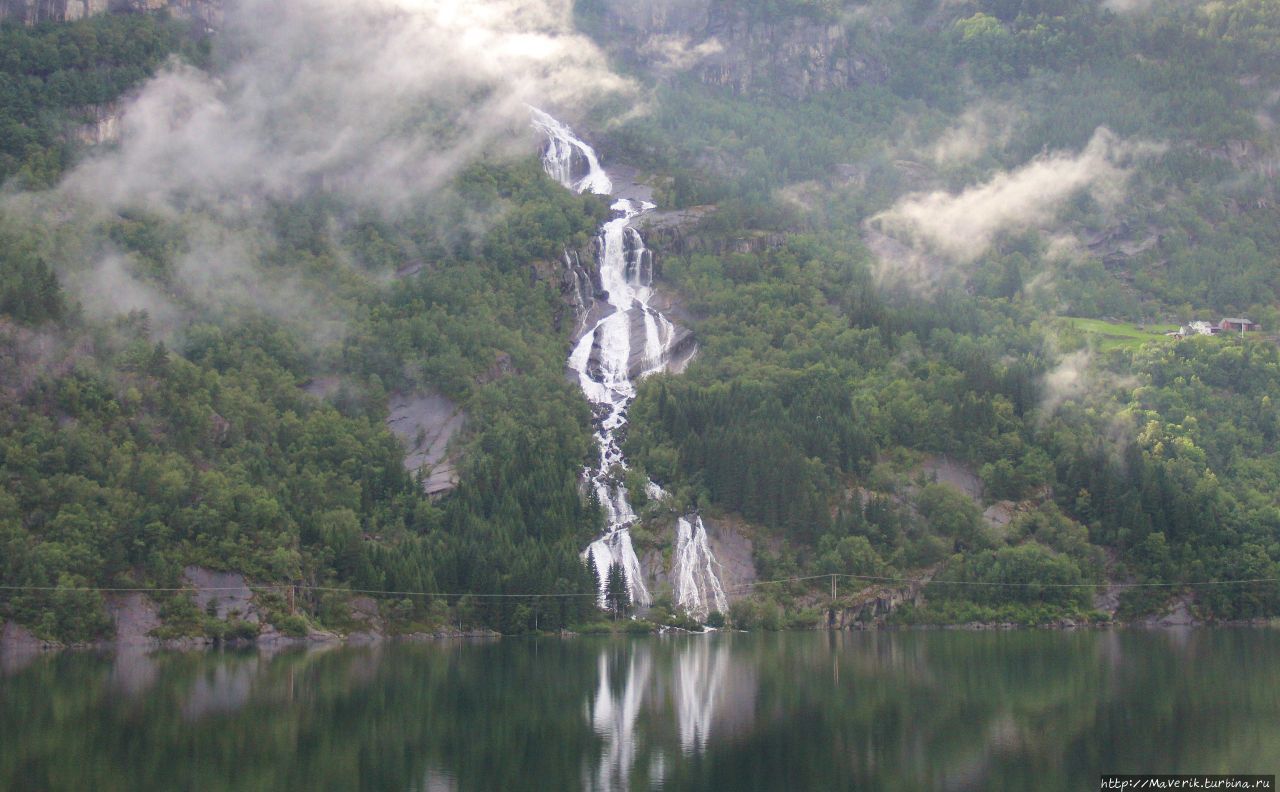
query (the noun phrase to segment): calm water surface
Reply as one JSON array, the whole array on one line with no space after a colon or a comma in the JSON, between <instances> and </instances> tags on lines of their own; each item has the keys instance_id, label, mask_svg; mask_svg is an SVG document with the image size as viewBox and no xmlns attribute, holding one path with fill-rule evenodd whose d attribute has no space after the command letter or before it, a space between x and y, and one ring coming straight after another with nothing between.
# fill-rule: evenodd
<instances>
[{"instance_id":1,"label":"calm water surface","mask_svg":"<svg viewBox=\"0 0 1280 792\"><path fill-rule=\"evenodd\" d=\"M628 639L542 639L261 653L66 655L36 658L0 657L0 788L19 790L564 790L657 789L728 790L1091 790L1100 772L1280 773L1280 633L1270 630L1179 631L709 635Z\"/></svg>"}]
</instances>

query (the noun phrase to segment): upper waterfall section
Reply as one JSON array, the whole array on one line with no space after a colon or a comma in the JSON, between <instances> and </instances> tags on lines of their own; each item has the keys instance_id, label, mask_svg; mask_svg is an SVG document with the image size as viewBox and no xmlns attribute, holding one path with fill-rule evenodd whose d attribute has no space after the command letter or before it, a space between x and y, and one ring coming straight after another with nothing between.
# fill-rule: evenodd
<instances>
[{"instance_id":1,"label":"upper waterfall section","mask_svg":"<svg viewBox=\"0 0 1280 792\"><path fill-rule=\"evenodd\" d=\"M578 193L589 192L602 195L610 195L613 190L612 181L600 164L593 148L576 137L571 129L543 111L530 106L534 127L546 136L548 141L543 153L543 162L545 171L565 187Z\"/></svg>"}]
</instances>

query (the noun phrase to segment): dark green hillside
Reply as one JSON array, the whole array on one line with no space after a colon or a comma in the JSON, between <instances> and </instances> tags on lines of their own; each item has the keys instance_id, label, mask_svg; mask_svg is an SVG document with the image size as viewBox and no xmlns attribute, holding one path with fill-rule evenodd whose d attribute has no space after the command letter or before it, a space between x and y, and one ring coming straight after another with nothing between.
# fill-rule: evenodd
<instances>
[{"instance_id":1,"label":"dark green hillside","mask_svg":"<svg viewBox=\"0 0 1280 792\"><path fill-rule=\"evenodd\" d=\"M925 606L896 614L903 621L1099 619L1089 587L1117 581L1169 584L1122 596L1116 616L1138 617L1191 593L1196 614L1217 620L1280 616L1280 459L1276 456L1280 313L1280 108L1271 76L1280 70L1280 14L1272 0L1245 0L1120 12L1105 3L1001 0L867 4L811 0L708 3L708 30L650 30L617 21L614 0L578 3L578 18L639 89L592 112L602 155L641 167L664 208L706 207L672 234L653 233L663 284L695 331L699 353L684 373L647 379L631 409L626 448L637 505L646 473L674 496L636 532L643 551L668 551L672 511L691 509L748 525L760 579L814 575L933 576ZM0 459L0 615L53 640L94 639L110 627L102 588L175 588L193 564L301 594L262 596L267 619L290 632L352 628L347 589L582 595L593 583L577 555L601 526L600 506L582 493L578 473L593 453L589 407L564 373L568 309L553 276L565 250L587 251L608 205L558 187L531 156L468 155L441 189L388 210L315 184L235 201L104 208L48 190L85 155L90 126L171 57L213 70L210 42L165 16L105 16L69 24L0 30ZM403 449L385 427L392 394L438 392L465 411L459 488L433 501L403 468ZM513 631L578 624L596 615L587 597L509 600L396 595L377 605L394 630L421 630L449 623ZM762 590L733 614L740 625L814 624L818 589L795 584ZM216 621L182 594L160 597L166 635L248 636L253 628ZM1260 321L1263 332L1176 341L1162 332L1189 321L1236 316ZM715 45L659 64L646 36L695 43L715 33ZM454 140L466 124L431 108L405 122ZM932 478L946 466L970 484L968 495Z\"/></svg>"},{"instance_id":2,"label":"dark green hillside","mask_svg":"<svg viewBox=\"0 0 1280 792\"><path fill-rule=\"evenodd\" d=\"M0 24L0 183L16 176L20 184L33 188L48 187L57 182L73 154L72 135L67 134L79 126L95 123L99 109L109 106L156 69L167 58L176 54L198 64L208 60L207 42L191 36L186 25L159 15L105 15L71 25L43 24L31 29Z\"/></svg>"},{"instance_id":3,"label":"dark green hillside","mask_svg":"<svg viewBox=\"0 0 1280 792\"><path fill-rule=\"evenodd\" d=\"M1274 486L1276 346L1266 337L1171 342L1152 333L1116 349L1054 317L1112 317L1129 327L1248 315L1274 334L1280 319L1280 215L1275 210L1276 106L1265 75L1275 73L1280 16L1271 2L1241 2L1118 14L1097 3L978 2L960 5L826 4L845 20L848 53L885 66L885 78L798 98L757 83L747 97L712 86L698 68L659 82L657 108L616 135L618 145L674 176L665 197L676 205L715 203L719 212L693 230L702 247L669 252L664 271L696 317L702 353L685 375L647 382L636 406L629 450L645 469L690 502L738 513L787 541L758 557L765 572L889 574L942 566L941 579L1087 582L1113 578L1171 583L1280 577L1280 530ZM1086 151L1100 126L1144 151L1115 161L1128 172L1119 203L1082 188L1026 225L1007 224L971 259L925 244L935 268L925 284L898 279L869 232L910 193L960 194L1022 174L1027 166ZM983 480L985 505L1002 500L1044 505L1001 528L967 524L961 502L939 510L909 484L920 451L962 461ZM991 618L997 613L1030 619L1092 609L1085 588L1064 599L996 589L959 608L967 589L939 584L928 591L941 604L924 619ZM1274 582L1209 588L1196 594L1203 615L1229 619L1278 614L1280 588ZM742 239L751 229L791 231L781 247L711 256L711 239ZM773 3L750 12L756 32L791 23L813 10ZM1160 606L1177 586L1126 602L1122 616ZM875 556L853 551L833 567L831 549L866 538ZM968 131L967 151L943 150L948 130ZM776 594L787 606L800 591ZM1076 240L1065 254L1055 239ZM1114 552L1105 572L1101 547Z\"/></svg>"},{"instance_id":4,"label":"dark green hillside","mask_svg":"<svg viewBox=\"0 0 1280 792\"><path fill-rule=\"evenodd\" d=\"M324 197L267 207L264 225L245 225L237 232L264 243L265 278L308 297L319 316L342 318L341 341L321 341L306 317L279 318L243 305L224 310L183 287L176 265L200 216L169 218L128 211L88 230L74 223L33 225L0 216L0 483L0 580L19 589L0 593L0 619L13 618L47 639L80 640L103 635L109 624L100 594L73 589L181 586L187 564L238 572L257 583L421 592L582 592L590 585L577 554L598 518L577 490L577 472L588 449L587 410L562 374L564 341L558 286L530 279L532 263L556 260L567 246L583 246L605 210L599 201L571 196L530 161L474 165L457 178L446 196L409 217L390 221ZM0 108L31 140L3 165L25 187L55 180L75 150L63 131L86 103L109 102L156 67L167 52L201 52L174 24L151 16L106 17L69 25L3 29L6 74L26 74L20 99L6 97ZM445 391L469 413L462 488L441 502L430 502L402 467L403 451L384 426L388 392L427 386ZM77 272L68 251L93 255L106 244L126 255L125 273L192 319L175 330L144 312L103 322L60 286L55 271ZM342 628L349 620L341 596L307 595L290 618L283 598L267 599L277 624ZM455 616L467 625L523 630L536 616L528 605L465 603ZM413 596L386 614L402 626L438 626L455 600ZM170 635L224 630L179 598L161 603ZM582 619L587 601L576 597L540 607L539 625L552 628ZM320 400L304 388L318 371L344 385L332 400ZM498 206L504 210L470 237L453 229ZM427 263L419 273L397 281L393 273L412 257ZM514 376L485 377L500 354L509 357Z\"/></svg>"}]
</instances>

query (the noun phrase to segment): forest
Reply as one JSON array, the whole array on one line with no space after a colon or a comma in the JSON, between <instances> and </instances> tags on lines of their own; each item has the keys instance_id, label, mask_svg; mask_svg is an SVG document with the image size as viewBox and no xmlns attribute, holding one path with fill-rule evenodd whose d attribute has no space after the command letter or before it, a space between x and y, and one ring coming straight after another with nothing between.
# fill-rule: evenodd
<instances>
[{"instance_id":1,"label":"forest","mask_svg":"<svg viewBox=\"0 0 1280 792\"><path fill-rule=\"evenodd\" d=\"M0 216L0 384L4 391L0 436L0 579L16 589L0 594L0 611L49 640L78 641L105 635L111 627L101 596L84 588L179 588L187 565L234 571L259 582L406 592L561 592L576 596L517 602L412 596L387 602L387 618L407 630L453 622L521 632L535 624L551 629L593 618L588 576L577 549L595 532L598 508L579 496L576 476L588 442L586 407L563 377L562 305L556 285L538 281L532 263L557 260L567 246L584 245L607 210L600 199L575 197L546 178L534 158L474 163L429 210L391 222L324 197L266 207L264 225L239 229L269 239L263 253L281 277L316 290L348 325L341 339L315 343L315 327L248 307L216 311L181 286L175 263L191 243L183 220L126 211L89 230ZM128 89L168 54L206 51L176 24L157 16L106 16L68 25L3 30L6 74L27 76L30 112L6 123L27 124L29 144L6 166L19 190L55 180L72 146L58 131L80 120L72 109ZM385 427L387 393L428 385L466 404L470 418L462 488L442 502L430 501L402 465L403 449ZM67 294L56 274L68 247L83 251L101 237L126 255L129 274L176 300L193 321L164 338L146 309L105 321ZM311 625L341 626L349 621L343 596L313 592L289 614L281 597L265 597L271 620L300 631ZM179 594L161 603L167 636L214 634L227 630ZM441 230L499 202L509 205L501 220L473 237ZM316 399L306 387L322 376L342 383L334 399ZM79 75L107 94L66 95L57 87ZM518 376L486 379L497 355L508 355ZM417 275L393 278L407 257L431 262ZM42 88L32 75L50 73Z\"/></svg>"},{"instance_id":2,"label":"forest","mask_svg":"<svg viewBox=\"0 0 1280 792\"><path fill-rule=\"evenodd\" d=\"M1187 596L1204 620L1280 617L1280 458L1276 454L1280 311L1277 100L1263 77L1280 72L1280 14L1269 0L1118 10L1104 3L1039 0L885 3L761 0L738 9L755 26L794 20L843 28L846 46L879 65L882 78L795 98L762 83L741 94L681 71L656 77L621 57L610 64L647 91L643 113L606 102L587 115L606 157L640 167L663 209L709 207L683 247L656 242L662 283L689 317L699 350L688 370L643 381L625 444L637 504L647 475L672 495L642 510L648 542L669 546L662 521L691 509L743 518L757 533L755 565L762 581L822 574L898 578L930 575L926 604L897 613L901 622L1104 620L1091 595L1111 581L1160 585L1126 587L1114 618L1140 618ZM133 206L86 209L40 201L95 149L77 133L171 60L218 69L209 36L164 14L134 14L0 30L0 582L0 614L53 641L102 638L112 626L99 588L176 588L193 564L304 592L300 602L263 596L270 620L295 633L350 627L346 591L395 591L378 605L395 630L419 631L450 623L517 633L600 621L581 554L604 519L578 478L593 453L590 408L563 371L572 320L554 276L566 250L586 250L609 209L603 197L573 195L543 174L534 150L476 155L429 198L392 213L325 189L263 199L246 214L192 205L168 214ZM444 393L467 411L459 489L441 499L426 498L386 425L388 395L424 389ZM185 267L211 224L250 255L258 290L288 297L297 310L208 298ZM1135 327L1241 315L1262 323L1258 335L1153 340L1108 349L1062 317L1087 317ZM793 583L762 587L728 614L738 627L812 626L817 589ZM231 632L178 592L159 596L167 637ZM105 316L82 285L107 276L148 297L133 310ZM961 463L982 482L978 499L919 475L926 459ZM609 52L608 3L578 2L578 21ZM966 236L930 220L951 212L965 217ZM1037 187L1001 204L992 197L1038 178ZM999 525L983 515L999 503L1012 515ZM537 598L462 597L467 593L551 595Z\"/></svg>"},{"instance_id":3,"label":"forest","mask_svg":"<svg viewBox=\"0 0 1280 792\"><path fill-rule=\"evenodd\" d=\"M1268 473L1276 464L1272 403L1276 386L1274 336L1150 341L1112 350L1058 317L1103 317L1124 328L1240 314L1276 323L1275 98L1257 88L1257 76L1275 72L1280 18L1267 3L1158 7L1130 15L1093 3L978 2L947 6L860 5L871 19L855 38L861 54L887 63L889 79L796 100L762 82L749 97L730 96L691 77L660 84L658 109L616 133L617 146L646 157L656 172L675 172L664 198L675 206L714 203L718 209L693 232L701 240L786 231L784 241L729 255L684 249L664 259L664 274L697 318L700 356L685 374L647 381L633 412L629 451L644 471L694 505L741 515L787 540L756 554L761 574L772 579L818 574L933 576L926 607L900 613L902 621L1042 621L1113 618L1094 610L1093 591L1109 580L1142 584L1122 592L1119 619L1163 610L1175 596L1191 595L1204 619L1273 617L1280 606L1278 506ZM1120 204L1085 185L1031 221L1008 216L979 251L949 248L947 236L906 240L916 258L898 261L877 244L906 196L936 190L920 205L946 212L943 196L981 196L1053 162L1058 151L1090 150L1100 130L1153 145L1130 161ZM813 624L815 593L789 583L756 595L744 618ZM949 486L914 480L923 455L960 460L981 477L983 498L976 504ZM982 520L982 508L1001 501L1019 505L1005 526ZM814 11L764 3L760 20ZM1203 581L1260 581L1197 588ZM983 203L967 203L980 224Z\"/></svg>"}]
</instances>

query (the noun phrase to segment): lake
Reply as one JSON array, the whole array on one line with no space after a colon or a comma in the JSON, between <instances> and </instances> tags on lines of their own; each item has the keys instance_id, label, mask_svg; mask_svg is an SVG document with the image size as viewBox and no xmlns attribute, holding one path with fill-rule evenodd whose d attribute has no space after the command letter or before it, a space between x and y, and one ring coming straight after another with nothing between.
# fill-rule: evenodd
<instances>
[{"instance_id":1,"label":"lake","mask_svg":"<svg viewBox=\"0 0 1280 792\"><path fill-rule=\"evenodd\" d=\"M0 788L19 790L565 790L658 789L681 790L1096 790L1099 773L1280 773L1280 632L1268 629L1193 629L1176 631L988 632L940 631L688 635L629 638L555 638L389 645L280 652L62 654L32 658L6 657L0 665Z\"/></svg>"}]
</instances>

